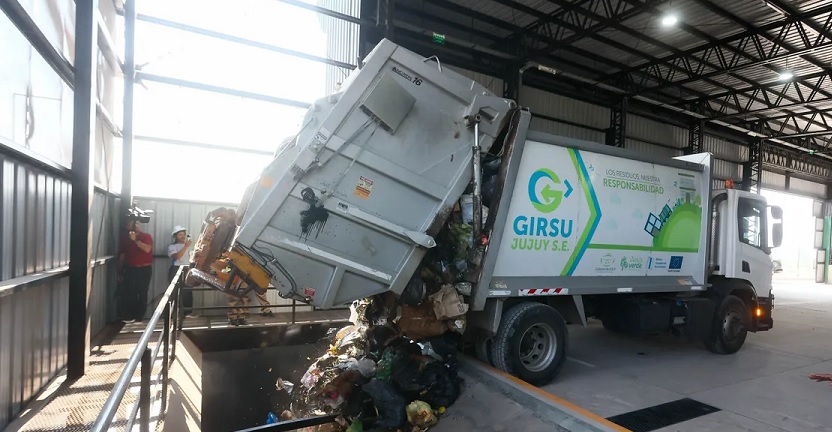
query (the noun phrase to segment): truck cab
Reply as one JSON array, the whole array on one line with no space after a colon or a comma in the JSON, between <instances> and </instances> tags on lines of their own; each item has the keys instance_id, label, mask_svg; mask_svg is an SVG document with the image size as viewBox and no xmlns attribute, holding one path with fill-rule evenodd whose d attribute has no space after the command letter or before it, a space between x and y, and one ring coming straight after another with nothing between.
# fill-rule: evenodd
<instances>
[{"instance_id":1,"label":"truck cab","mask_svg":"<svg viewBox=\"0 0 832 432\"><path fill-rule=\"evenodd\" d=\"M750 331L771 329L772 289L772 273L773 265L770 256L773 248L780 246L782 239L782 209L776 206L770 206L761 195L731 188L712 190L711 208L712 212L712 233L710 249L709 281L716 286L743 287L747 292L750 287L750 296L741 296L753 314L754 323Z\"/></svg>"}]
</instances>

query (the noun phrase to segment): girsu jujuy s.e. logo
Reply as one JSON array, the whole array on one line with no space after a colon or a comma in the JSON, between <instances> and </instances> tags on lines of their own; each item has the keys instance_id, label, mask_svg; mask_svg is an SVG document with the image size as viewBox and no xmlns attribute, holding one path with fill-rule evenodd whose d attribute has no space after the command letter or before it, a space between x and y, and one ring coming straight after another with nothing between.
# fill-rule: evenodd
<instances>
[{"instance_id":1,"label":"girsu jujuy s.e. logo","mask_svg":"<svg viewBox=\"0 0 832 432\"><path fill-rule=\"evenodd\" d=\"M567 179L562 180L555 172L547 168L540 168L532 173L528 181L528 197L537 214L522 214L515 217L512 225L515 236L512 241L512 249L560 252L569 250L569 244L568 240L573 234L574 219L558 217L556 214L562 203L572 195L573 187Z\"/></svg>"}]
</instances>

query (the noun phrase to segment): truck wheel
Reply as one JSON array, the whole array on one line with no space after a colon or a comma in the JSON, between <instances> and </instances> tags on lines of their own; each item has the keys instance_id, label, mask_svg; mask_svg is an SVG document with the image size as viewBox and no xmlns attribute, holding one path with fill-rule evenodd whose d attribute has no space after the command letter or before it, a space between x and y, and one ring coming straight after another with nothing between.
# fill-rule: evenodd
<instances>
[{"instance_id":1,"label":"truck wheel","mask_svg":"<svg viewBox=\"0 0 832 432\"><path fill-rule=\"evenodd\" d=\"M485 363L493 366L493 362L491 358L491 344L492 338L487 337L482 334L477 334L474 339L475 351L477 358L481 361Z\"/></svg>"},{"instance_id":2,"label":"truck wheel","mask_svg":"<svg viewBox=\"0 0 832 432\"><path fill-rule=\"evenodd\" d=\"M551 381L556 375L565 361L567 345L567 330L565 320L556 310L549 306L539 303L528 302L516 305L507 311L503 316L496 336L491 339L491 360L495 367L534 385L542 385Z\"/></svg>"},{"instance_id":3,"label":"truck wheel","mask_svg":"<svg viewBox=\"0 0 832 432\"><path fill-rule=\"evenodd\" d=\"M739 298L733 295L728 295L722 301L715 316L711 335L705 343L707 348L715 353L722 354L734 354L742 347L747 337L749 325L749 316L747 308L744 302Z\"/></svg>"}]
</instances>

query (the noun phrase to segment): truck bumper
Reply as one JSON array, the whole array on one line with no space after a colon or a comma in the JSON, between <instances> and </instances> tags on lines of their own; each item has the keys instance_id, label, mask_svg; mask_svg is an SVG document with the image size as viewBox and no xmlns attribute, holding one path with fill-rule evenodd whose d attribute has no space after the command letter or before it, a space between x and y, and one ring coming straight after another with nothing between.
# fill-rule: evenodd
<instances>
[{"instance_id":1,"label":"truck bumper","mask_svg":"<svg viewBox=\"0 0 832 432\"><path fill-rule=\"evenodd\" d=\"M756 331L767 331L773 329L773 319L772 314L774 307L774 295L772 294L767 298L759 297L757 300L757 306L753 312L754 318L754 322Z\"/></svg>"}]
</instances>

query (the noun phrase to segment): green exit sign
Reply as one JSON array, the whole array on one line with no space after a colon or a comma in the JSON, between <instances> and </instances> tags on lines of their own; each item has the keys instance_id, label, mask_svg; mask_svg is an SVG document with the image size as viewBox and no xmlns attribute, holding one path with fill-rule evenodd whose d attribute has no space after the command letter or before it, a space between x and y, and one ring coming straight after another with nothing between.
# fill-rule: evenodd
<instances>
[{"instance_id":1,"label":"green exit sign","mask_svg":"<svg viewBox=\"0 0 832 432\"><path fill-rule=\"evenodd\" d=\"M446 38L444 34L439 34L434 32L432 38L434 43L445 45Z\"/></svg>"}]
</instances>

